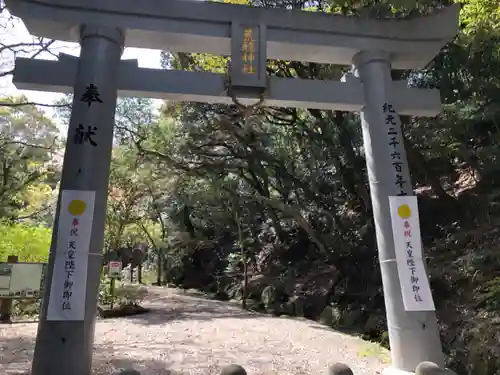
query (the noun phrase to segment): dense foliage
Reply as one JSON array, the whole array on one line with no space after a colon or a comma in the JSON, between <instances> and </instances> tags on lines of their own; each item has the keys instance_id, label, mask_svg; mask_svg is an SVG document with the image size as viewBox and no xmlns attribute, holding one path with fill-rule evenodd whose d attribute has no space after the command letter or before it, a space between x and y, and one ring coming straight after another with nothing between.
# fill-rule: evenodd
<instances>
[{"instance_id":1,"label":"dense foliage","mask_svg":"<svg viewBox=\"0 0 500 375\"><path fill-rule=\"evenodd\" d=\"M219 298L243 298L249 307L318 319L337 327L347 327L386 343L384 309L369 191L358 115L350 113L259 107L247 117L235 106L166 102L158 112L150 100L128 98L119 100L116 119L115 143L109 192L105 251L134 248L142 244L150 249L142 260L157 266L157 282L202 289ZM415 191L419 196L422 232L445 350L451 367L461 373L492 375L500 371L498 342L500 335L500 256L497 248L500 231L500 7L497 0L456 0L462 4L460 33L423 71L399 72L397 78L410 78L414 86L440 88L445 111L437 118L403 118L405 142ZM46 210L45 204L53 201L60 164L54 162L53 151L60 152L51 121L33 107L8 105L24 98L8 98L0 102L1 130L0 215L5 221L0 231L13 231L0 239L0 254L22 248L23 231L33 230L32 236L43 239L41 226L50 227L52 210ZM347 0L315 1L255 0L252 5L297 8L367 17L411 17L454 2L450 0ZM285 61L269 61L268 70L271 75L312 79L339 79L347 67ZM196 54L174 54L163 52L164 66L191 70L226 71L226 58ZM67 123L69 97L60 103L59 120ZM35 134L23 130L34 126L41 130Z\"/></svg>"},{"instance_id":2,"label":"dense foliage","mask_svg":"<svg viewBox=\"0 0 500 375\"><path fill-rule=\"evenodd\" d=\"M6 261L9 255L17 255L20 262L45 262L47 261L51 237L51 229L45 226L37 226L22 224L24 223L14 224L5 222L0 224L0 261Z\"/></svg>"}]
</instances>

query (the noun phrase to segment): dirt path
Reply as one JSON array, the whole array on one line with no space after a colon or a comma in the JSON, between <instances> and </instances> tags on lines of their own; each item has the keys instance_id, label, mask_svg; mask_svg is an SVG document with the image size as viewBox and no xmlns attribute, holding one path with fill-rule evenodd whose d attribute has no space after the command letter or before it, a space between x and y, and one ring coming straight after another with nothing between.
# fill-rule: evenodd
<instances>
[{"instance_id":1,"label":"dirt path","mask_svg":"<svg viewBox=\"0 0 500 375\"><path fill-rule=\"evenodd\" d=\"M97 322L94 361L94 375L114 374L125 368L134 368L144 375L164 375L174 373L216 375L225 364L236 363L245 367L250 375L301 375L324 374L328 365L337 362L343 362L351 366L355 374L373 374L383 366L381 358L375 358L382 353L370 349L370 345L355 337L333 331L317 323L301 319L274 317L248 312L228 303L209 300L176 290L152 287L151 291L152 299L146 304L153 309L150 313L133 317L106 320ZM0 326L0 374L22 374L28 370L33 351L36 323L20 323Z\"/></svg>"}]
</instances>

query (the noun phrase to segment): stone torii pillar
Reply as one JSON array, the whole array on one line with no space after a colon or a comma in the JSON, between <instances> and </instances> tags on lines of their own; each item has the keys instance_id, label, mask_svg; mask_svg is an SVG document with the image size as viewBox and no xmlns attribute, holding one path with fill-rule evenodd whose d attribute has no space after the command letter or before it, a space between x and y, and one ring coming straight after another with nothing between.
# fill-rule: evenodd
<instances>
[{"instance_id":1,"label":"stone torii pillar","mask_svg":"<svg viewBox=\"0 0 500 375\"><path fill-rule=\"evenodd\" d=\"M109 174L112 147L114 119L117 97L117 69L124 47L124 34L120 29L83 24L80 29L81 52L77 70L71 117L68 132L58 202L49 257L49 265L32 366L32 375L90 375L91 370L95 323L97 311L97 298L102 263L101 250L103 246Z\"/></svg>"},{"instance_id":2,"label":"stone torii pillar","mask_svg":"<svg viewBox=\"0 0 500 375\"><path fill-rule=\"evenodd\" d=\"M444 368L444 360L435 311L405 311L396 260L395 246L392 234L391 216L389 204L389 196L414 195L410 178L410 173L402 136L401 124L397 110L393 103L390 54L382 51L364 51L357 54L353 59L355 75L362 81L364 89L365 104L361 111L362 130L376 234L384 295L392 363L392 367L385 372L405 371L412 372L424 359L436 363L439 367Z\"/></svg>"}]
</instances>

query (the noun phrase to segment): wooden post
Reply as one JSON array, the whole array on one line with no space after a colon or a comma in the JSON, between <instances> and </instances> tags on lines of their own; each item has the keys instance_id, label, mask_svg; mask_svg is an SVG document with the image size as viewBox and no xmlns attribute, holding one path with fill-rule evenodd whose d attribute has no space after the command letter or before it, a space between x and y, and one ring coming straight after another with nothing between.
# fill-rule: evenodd
<instances>
[{"instance_id":1,"label":"wooden post","mask_svg":"<svg viewBox=\"0 0 500 375\"><path fill-rule=\"evenodd\" d=\"M238 237L240 245L241 259L243 263L243 277L242 300L242 308L245 309L247 308L247 298L248 292L247 294L248 282L248 274L247 259L245 250L243 242L243 234L241 225L240 221L240 217L238 214L238 210L235 210L235 220L237 225L238 231Z\"/></svg>"},{"instance_id":2,"label":"wooden post","mask_svg":"<svg viewBox=\"0 0 500 375\"><path fill-rule=\"evenodd\" d=\"M140 263L137 268L137 279L139 284L143 284L142 278L142 274L143 270L142 267L142 263Z\"/></svg>"},{"instance_id":3,"label":"wooden post","mask_svg":"<svg viewBox=\"0 0 500 375\"><path fill-rule=\"evenodd\" d=\"M12 311L12 298L7 298L3 299L0 299L0 323L11 323ZM9 263L17 263L18 261L18 256L14 255L9 255L7 261Z\"/></svg>"},{"instance_id":4,"label":"wooden post","mask_svg":"<svg viewBox=\"0 0 500 375\"><path fill-rule=\"evenodd\" d=\"M113 310L115 295L115 279L116 278L112 277L110 283L110 294L111 298L110 305L110 310Z\"/></svg>"},{"instance_id":5,"label":"wooden post","mask_svg":"<svg viewBox=\"0 0 500 375\"><path fill-rule=\"evenodd\" d=\"M162 285L162 275L163 259L163 255L162 257L163 250L162 248L158 248L157 251L157 285L160 286Z\"/></svg>"}]
</instances>

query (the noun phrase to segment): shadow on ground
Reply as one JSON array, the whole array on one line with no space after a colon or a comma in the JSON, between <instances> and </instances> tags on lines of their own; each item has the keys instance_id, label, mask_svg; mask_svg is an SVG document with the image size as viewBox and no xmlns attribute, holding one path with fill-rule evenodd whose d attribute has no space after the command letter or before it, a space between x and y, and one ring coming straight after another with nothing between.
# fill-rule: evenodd
<instances>
[{"instance_id":1,"label":"shadow on ground","mask_svg":"<svg viewBox=\"0 0 500 375\"><path fill-rule=\"evenodd\" d=\"M363 334L359 332L359 330L354 329L346 327L338 327L332 328L328 326L324 325L320 323L316 323L314 324L310 324L309 327L310 328L318 330L322 330L330 332L339 332L344 334L347 335L360 338L363 338ZM368 340L369 342L368 338L363 340Z\"/></svg>"},{"instance_id":2,"label":"shadow on ground","mask_svg":"<svg viewBox=\"0 0 500 375\"><path fill-rule=\"evenodd\" d=\"M189 290L176 290L167 296L161 296L162 292L157 292L154 299L149 299L144 306L151 310L147 313L123 318L137 324L148 325L159 325L170 322L187 320L198 321L208 321L220 319L258 319L274 317L278 317L260 312L242 309L240 302L220 301L211 299L201 292ZM331 332L336 331L355 337L361 337L361 334L355 330L340 327L335 329L320 324L310 320L307 320L312 328ZM278 319L297 320L305 320L305 318L282 315Z\"/></svg>"},{"instance_id":3,"label":"shadow on ground","mask_svg":"<svg viewBox=\"0 0 500 375\"><path fill-rule=\"evenodd\" d=\"M150 311L149 313L132 316L127 318L138 324L162 324L170 321L181 320L192 320L205 321L217 319L259 318L265 315L250 311L244 310L234 304L226 302L210 300L202 297L195 297L171 295L167 297L159 298L145 305Z\"/></svg>"},{"instance_id":4,"label":"shadow on ground","mask_svg":"<svg viewBox=\"0 0 500 375\"><path fill-rule=\"evenodd\" d=\"M166 355L164 359L158 360L157 359L131 358L124 355L117 357L117 353L122 353L129 348L120 348L120 345L114 345L107 343L94 346L93 370L92 375L114 375L125 369L134 369L146 375L174 375L181 374L181 372L170 368L170 362L168 358L168 346L171 344L165 343L163 348ZM30 337L17 337L15 338L2 338L0 345L0 352L6 354L0 356L0 373L3 375L29 375L33 353L34 345L34 338ZM217 369L208 369L203 368L204 373L218 373Z\"/></svg>"},{"instance_id":5,"label":"shadow on ground","mask_svg":"<svg viewBox=\"0 0 500 375\"><path fill-rule=\"evenodd\" d=\"M380 361L365 348L366 358L359 358L360 342L349 344L344 336L340 336L314 322L299 318L287 317L272 318L268 315L243 310L236 304L206 299L199 295L193 296L172 290L165 290L159 297L146 301L145 305L151 312L141 315L99 321L96 327L96 340L93 359L93 375L114 375L125 369L135 369L143 375L159 375L194 374L213 375L220 374L222 367L233 362L240 363L252 374L272 374L283 373L297 375L310 374L313 367L318 369L318 363L329 359L352 363L357 374L371 374L379 365ZM20 375L29 374L33 353L36 324L0 326L0 375ZM204 324L217 319L225 319L214 324ZM319 329L315 332L307 332L309 327ZM279 334L271 334L276 326ZM298 320L303 320L298 324L288 324ZM324 342L330 342L326 350ZM305 357L303 351L311 351ZM305 344L295 345L303 340Z\"/></svg>"}]
</instances>

